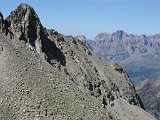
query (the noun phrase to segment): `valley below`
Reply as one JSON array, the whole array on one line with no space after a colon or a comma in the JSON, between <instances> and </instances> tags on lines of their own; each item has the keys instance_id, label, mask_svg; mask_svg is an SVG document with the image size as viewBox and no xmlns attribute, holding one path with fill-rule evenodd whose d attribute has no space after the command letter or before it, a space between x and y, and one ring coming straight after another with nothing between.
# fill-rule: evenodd
<instances>
[{"instance_id":1,"label":"valley below","mask_svg":"<svg viewBox=\"0 0 160 120\"><path fill-rule=\"evenodd\" d=\"M148 112L149 112L153 115L159 120L160 120L160 103L159 94L160 70L160 34L152 35L154 36L138 35L128 34L121 30L119 30L111 34L106 32L98 34L93 40L91 40L87 39L84 35L76 36L74 37L78 38L83 41L88 48L93 51L98 55L113 63L116 63L123 67L136 87L136 89L141 98L144 103L144 106Z\"/></svg>"},{"instance_id":2,"label":"valley below","mask_svg":"<svg viewBox=\"0 0 160 120\"><path fill-rule=\"evenodd\" d=\"M0 90L0 119L3 120L156 120L154 117L145 111L144 106L148 102L144 100L144 105L143 102L137 93L134 86L125 70L117 64L104 60L110 57L110 60L120 61L125 59L134 52L136 56L139 52L146 54L147 49L149 53L153 50L153 53L158 55L154 46L159 47L157 37L150 37L156 41L156 43L147 42L145 36L140 36L140 42L144 48L138 47L134 44L127 49L122 45L127 45L135 41L134 36L128 43L123 44L122 38L128 35L121 31L114 33L115 43L110 35L107 41L103 40L99 43L97 36L97 41L90 41L84 40L83 42L72 36L66 36L53 29L48 29L43 26L35 10L27 4L22 3L13 11L10 14L7 18L3 18L3 14L0 12ZM111 56L111 54L121 50L120 56L115 55ZM106 53L109 55L105 59L99 56L101 55L104 57ZM104 46L106 41L107 48L98 46L99 44ZM136 89L140 91L143 86ZM128 49L133 51L127 52ZM100 53L101 49L104 53ZM150 46L148 49L145 47ZM112 50L109 52L106 50Z\"/></svg>"}]
</instances>

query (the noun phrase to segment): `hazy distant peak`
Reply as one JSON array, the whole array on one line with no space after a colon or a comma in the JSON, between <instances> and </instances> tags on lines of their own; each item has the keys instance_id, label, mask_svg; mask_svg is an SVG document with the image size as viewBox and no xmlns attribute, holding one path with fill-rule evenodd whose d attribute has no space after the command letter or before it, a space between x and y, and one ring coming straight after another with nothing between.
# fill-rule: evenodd
<instances>
[{"instance_id":1,"label":"hazy distant peak","mask_svg":"<svg viewBox=\"0 0 160 120\"><path fill-rule=\"evenodd\" d=\"M105 32L98 34L95 38L95 40L105 40L111 37L111 34L106 32Z\"/></svg>"},{"instance_id":2,"label":"hazy distant peak","mask_svg":"<svg viewBox=\"0 0 160 120\"><path fill-rule=\"evenodd\" d=\"M110 40L112 37L117 36L121 37L126 36L128 36L128 34L122 30L119 30L111 34L106 32L101 33L96 36L95 39L96 40Z\"/></svg>"},{"instance_id":3,"label":"hazy distant peak","mask_svg":"<svg viewBox=\"0 0 160 120\"><path fill-rule=\"evenodd\" d=\"M160 41L160 34L154 34L156 35L148 36L149 39L153 40Z\"/></svg>"},{"instance_id":4,"label":"hazy distant peak","mask_svg":"<svg viewBox=\"0 0 160 120\"><path fill-rule=\"evenodd\" d=\"M122 30L119 30L115 32L112 34L112 36L117 35L119 36L128 35L127 33Z\"/></svg>"},{"instance_id":5,"label":"hazy distant peak","mask_svg":"<svg viewBox=\"0 0 160 120\"><path fill-rule=\"evenodd\" d=\"M126 33L126 32L122 30L118 30L115 32L120 33Z\"/></svg>"}]
</instances>

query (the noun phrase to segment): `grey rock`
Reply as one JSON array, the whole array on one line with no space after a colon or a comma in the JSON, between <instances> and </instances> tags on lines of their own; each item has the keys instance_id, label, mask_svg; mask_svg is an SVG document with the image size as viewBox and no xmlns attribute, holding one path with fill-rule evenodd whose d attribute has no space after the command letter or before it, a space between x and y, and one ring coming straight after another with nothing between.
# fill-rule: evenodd
<instances>
[{"instance_id":1,"label":"grey rock","mask_svg":"<svg viewBox=\"0 0 160 120\"><path fill-rule=\"evenodd\" d=\"M157 68L157 61L159 61L160 55L160 42L159 44L160 39L160 35L158 34L152 36L140 35L127 34L127 33L121 30L119 30L112 34L105 33L101 33L96 36L94 40L86 40L85 43L87 47L99 55L100 55L106 59L106 60L120 64L123 68L125 68L127 72L132 79L134 83L137 83L142 80L153 78L155 75L154 79L160 78L159 73L159 72L154 72L160 70L160 68ZM134 75L135 69L139 70ZM145 70L149 70L148 72Z\"/></svg>"},{"instance_id":2,"label":"grey rock","mask_svg":"<svg viewBox=\"0 0 160 120\"><path fill-rule=\"evenodd\" d=\"M2 45L0 45L0 55L2 53L3 49Z\"/></svg>"},{"instance_id":3,"label":"grey rock","mask_svg":"<svg viewBox=\"0 0 160 120\"><path fill-rule=\"evenodd\" d=\"M98 34L95 38L95 40L106 40L111 38L111 34L107 33L102 33Z\"/></svg>"},{"instance_id":4,"label":"grey rock","mask_svg":"<svg viewBox=\"0 0 160 120\"><path fill-rule=\"evenodd\" d=\"M20 4L22 5L18 6L16 10L12 12L10 16L7 18L8 24L9 22L9 27L12 28L11 31L18 39L23 40L30 43L31 45L35 47L35 46L39 47L38 46L37 44L41 44L40 41L41 43L40 39L43 37L43 33L42 35L40 34L42 31L42 26L37 15L33 9L33 8L25 4ZM40 52L38 47L37 49L36 47L38 53L39 52Z\"/></svg>"},{"instance_id":5,"label":"grey rock","mask_svg":"<svg viewBox=\"0 0 160 120\"><path fill-rule=\"evenodd\" d=\"M37 14L35 13L34 9L26 4L20 4L17 8L17 9L11 12L11 14L6 20L8 24L6 30L7 31L9 31L9 34L10 38L14 38L15 37L20 40L25 41L25 42L31 50L35 51L41 55L44 58L51 63L51 62L53 59L57 59L61 64L65 65L65 60L63 55L60 51L51 40L48 39L45 34L45 28L42 26ZM55 51L52 51L51 48L55 48Z\"/></svg>"},{"instance_id":6,"label":"grey rock","mask_svg":"<svg viewBox=\"0 0 160 120\"><path fill-rule=\"evenodd\" d=\"M10 29L14 37L11 39L8 35L0 34L0 43L3 47L3 55L0 55L0 103L0 118L3 120L21 120L19 119L36 120L66 119L103 120L108 120L112 119L115 120L119 119L124 120L138 120L142 119L149 120L155 120L154 118L142 109L143 105L135 90L134 86L125 72L120 67L116 71L114 66L100 57L91 52L81 41L71 36L65 36L53 30L48 30L41 25L37 15L29 5L25 4L21 4L7 19L8 23L6 30ZM27 24L29 28L26 28ZM32 46L33 50L30 50Z\"/></svg>"},{"instance_id":7,"label":"grey rock","mask_svg":"<svg viewBox=\"0 0 160 120\"><path fill-rule=\"evenodd\" d=\"M136 89L138 93L143 101L147 112L148 112L152 115L154 116L159 120L160 118L160 80L145 80L141 82L139 82L141 83L136 85Z\"/></svg>"},{"instance_id":8,"label":"grey rock","mask_svg":"<svg viewBox=\"0 0 160 120\"><path fill-rule=\"evenodd\" d=\"M83 42L87 40L85 36L83 35L78 35L80 36L76 36L74 37L79 39L79 40L83 41Z\"/></svg>"},{"instance_id":9,"label":"grey rock","mask_svg":"<svg viewBox=\"0 0 160 120\"><path fill-rule=\"evenodd\" d=\"M152 35L154 36L138 35L128 34L125 32L121 30L119 30L112 34L105 33L101 33L96 36L94 40L86 40L85 43L87 47L99 55L110 61L114 63L113 66L115 70L121 73L123 72L122 66L125 70L126 70L130 77L133 83L137 85L137 86L142 84L141 81L145 80L144 84L147 78L151 81L150 85L151 84L154 79L155 80L159 81L160 77L160 66L159 68L160 60L160 34ZM147 110L148 111L158 119L159 119L159 108L156 106L159 106L159 101L158 97L157 100L153 95L153 91L157 92L156 85L154 84L149 87L146 85L144 85L141 91L139 93L139 89L138 91L142 100L145 104L144 105ZM133 105L135 101L133 96L131 96L129 102ZM118 66L119 63L122 67Z\"/></svg>"},{"instance_id":10,"label":"grey rock","mask_svg":"<svg viewBox=\"0 0 160 120\"><path fill-rule=\"evenodd\" d=\"M0 30L1 34L4 28L4 22L3 15L0 11Z\"/></svg>"}]
</instances>

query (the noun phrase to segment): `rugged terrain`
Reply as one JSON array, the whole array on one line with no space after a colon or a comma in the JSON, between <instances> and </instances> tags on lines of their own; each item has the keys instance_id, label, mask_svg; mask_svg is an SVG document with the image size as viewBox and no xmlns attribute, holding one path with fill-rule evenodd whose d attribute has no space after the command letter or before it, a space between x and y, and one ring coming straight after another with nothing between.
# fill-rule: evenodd
<instances>
[{"instance_id":1,"label":"rugged terrain","mask_svg":"<svg viewBox=\"0 0 160 120\"><path fill-rule=\"evenodd\" d=\"M143 81L139 84L136 86L136 89L142 100L145 106L146 110L147 111L153 115L159 120L160 118L160 80L145 80Z\"/></svg>"},{"instance_id":2,"label":"rugged terrain","mask_svg":"<svg viewBox=\"0 0 160 120\"><path fill-rule=\"evenodd\" d=\"M160 34L152 35L154 36L138 35L128 34L121 30L112 34L106 33L101 33L96 36L94 40L87 40L84 35L80 36L76 36L76 38L78 38L83 41L86 45L86 47L87 47L99 55L112 62L114 62L120 64L126 70L130 77L132 81L137 87L137 91L141 98L144 103L146 110L156 117L158 119L160 119L160 110L159 87L160 69ZM139 89L138 85L142 87Z\"/></svg>"},{"instance_id":3,"label":"rugged terrain","mask_svg":"<svg viewBox=\"0 0 160 120\"><path fill-rule=\"evenodd\" d=\"M85 42L88 48L89 48L96 53L108 60L114 62L118 63L125 68L125 69L131 78L134 83L137 83L143 80L148 79L159 79L160 77L159 72L160 74L160 67L156 65L159 64L160 58L160 34L152 35L154 36L138 35L128 34L125 32L121 30L120 30L111 34L107 33L101 33L96 36L94 40L88 40L84 38L86 37L78 36L78 38L79 38Z\"/></svg>"},{"instance_id":4,"label":"rugged terrain","mask_svg":"<svg viewBox=\"0 0 160 120\"><path fill-rule=\"evenodd\" d=\"M71 119L76 120L116 120L156 120L154 118L142 109L143 105L139 97L135 91L134 85L133 85L125 71L118 65L109 63L86 48L83 42L71 36L65 36L54 30L49 30L43 27L34 9L26 4L20 4L5 20L2 14L0 14L0 79L0 120L7 120L66 120Z\"/></svg>"}]
</instances>

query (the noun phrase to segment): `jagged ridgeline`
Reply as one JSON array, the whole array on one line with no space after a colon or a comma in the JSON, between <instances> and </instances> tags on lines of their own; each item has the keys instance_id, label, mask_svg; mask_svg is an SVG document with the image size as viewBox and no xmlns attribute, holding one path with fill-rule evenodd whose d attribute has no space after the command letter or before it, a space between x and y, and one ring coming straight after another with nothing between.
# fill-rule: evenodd
<instances>
[{"instance_id":1,"label":"jagged ridgeline","mask_svg":"<svg viewBox=\"0 0 160 120\"><path fill-rule=\"evenodd\" d=\"M84 42L88 48L105 58L106 60L118 63L123 66L131 78L132 82L136 84L144 80L149 79L159 79L160 77L159 75L160 67L156 65L159 64L160 58L160 34L156 34L151 36L143 35L139 35L129 34L121 30L119 30L111 34L107 33L101 33L96 36L93 40L89 40L87 39L83 36L75 36Z\"/></svg>"},{"instance_id":2,"label":"jagged ridgeline","mask_svg":"<svg viewBox=\"0 0 160 120\"><path fill-rule=\"evenodd\" d=\"M142 109L143 105L140 99L136 93L134 87L125 71L121 67L116 64L112 64L99 57L87 49L81 41L71 36L65 36L54 30L50 30L43 27L38 17L33 8L26 4L20 4L5 20L2 14L0 14L0 85L0 119L3 120L73 120L119 120L154 120L154 118Z\"/></svg>"}]
</instances>

